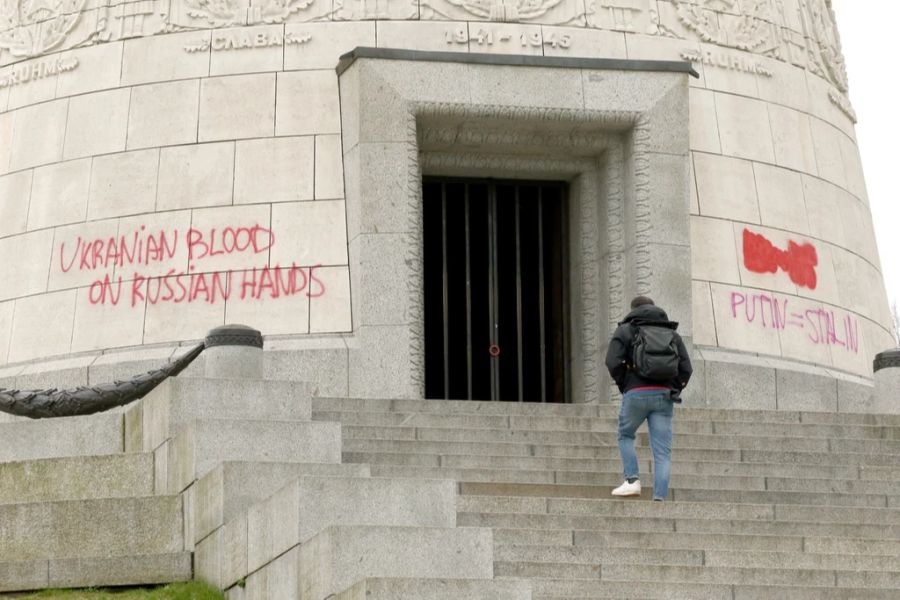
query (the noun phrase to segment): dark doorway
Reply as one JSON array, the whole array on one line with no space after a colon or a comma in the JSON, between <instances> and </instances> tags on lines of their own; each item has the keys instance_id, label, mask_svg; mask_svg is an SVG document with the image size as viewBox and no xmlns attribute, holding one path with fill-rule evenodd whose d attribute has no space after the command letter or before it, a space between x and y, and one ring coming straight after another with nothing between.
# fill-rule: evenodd
<instances>
[{"instance_id":1,"label":"dark doorway","mask_svg":"<svg viewBox=\"0 0 900 600\"><path fill-rule=\"evenodd\" d=\"M565 183L427 178L423 180L426 398L548 402L567 402L569 394L566 367L568 357L566 252L567 244L567 191Z\"/></svg>"}]
</instances>

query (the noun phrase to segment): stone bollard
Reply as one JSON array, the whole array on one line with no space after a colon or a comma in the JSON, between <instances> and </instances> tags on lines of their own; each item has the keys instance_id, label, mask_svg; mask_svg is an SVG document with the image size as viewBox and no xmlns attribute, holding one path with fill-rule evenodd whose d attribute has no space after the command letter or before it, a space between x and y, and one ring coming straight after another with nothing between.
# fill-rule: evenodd
<instances>
[{"instance_id":1,"label":"stone bollard","mask_svg":"<svg viewBox=\"0 0 900 600\"><path fill-rule=\"evenodd\" d=\"M900 414L900 348L880 352L874 360L873 365L876 403L881 413Z\"/></svg>"},{"instance_id":2,"label":"stone bollard","mask_svg":"<svg viewBox=\"0 0 900 600\"><path fill-rule=\"evenodd\" d=\"M209 378L228 379L263 379L263 342L261 333L250 327L235 324L220 326L210 331L206 338L205 363L205 376Z\"/></svg>"}]
</instances>

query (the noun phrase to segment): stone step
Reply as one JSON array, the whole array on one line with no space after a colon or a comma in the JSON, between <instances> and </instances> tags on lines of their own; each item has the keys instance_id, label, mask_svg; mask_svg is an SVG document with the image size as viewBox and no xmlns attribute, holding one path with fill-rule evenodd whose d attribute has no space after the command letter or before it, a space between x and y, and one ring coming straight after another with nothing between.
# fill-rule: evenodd
<instances>
[{"instance_id":1,"label":"stone step","mask_svg":"<svg viewBox=\"0 0 900 600\"><path fill-rule=\"evenodd\" d=\"M670 487L671 498L676 501L762 503L817 504L851 506L888 507L900 500L900 486L892 482L884 482L870 490L858 481L851 481L846 493L834 492L837 482L829 480L810 480L812 491L802 489L804 480L787 480L798 484L796 490L766 489L766 479L722 476L688 476L676 474L672 476ZM493 487L511 483L544 484L541 489L533 488L530 493L560 497L608 498L612 489L622 482L621 472L591 473L490 469L460 469L436 467L372 464L372 475L398 477L446 478L461 482L461 489L472 489L471 484L478 483ZM645 475L644 498L652 494L652 474Z\"/></svg>"},{"instance_id":2,"label":"stone step","mask_svg":"<svg viewBox=\"0 0 900 600\"><path fill-rule=\"evenodd\" d=\"M686 427L690 422L678 421L672 447L768 450L814 452L848 452L864 454L894 454L900 461L900 441L891 439L841 438L802 436L768 436L748 434L718 434L704 431L712 427ZM556 443L567 438L562 432L579 434L570 440L597 445L617 445L616 422L589 430L565 429L545 430L509 429L505 424L497 422L478 426L471 426L461 422L455 426L458 417L450 415L447 420L438 420L436 415L426 415L429 421L419 424L415 423L424 419L410 419L422 415L404 415L392 413L373 413L379 416L396 417L397 424L388 424L359 420L359 414L335 413L314 413L314 420L340 422L347 429L347 435L355 437L365 436L365 431L361 432L355 427L367 427L375 439L420 439L417 433L406 428L458 428L479 431L485 430L503 432L490 440L505 441L514 432L538 432L545 436L540 441ZM648 445L648 433L644 427L637 435L638 444ZM402 430L390 437L382 430L391 428ZM473 434L478 441L485 441L484 435ZM690 432L686 430L702 430Z\"/></svg>"},{"instance_id":3,"label":"stone step","mask_svg":"<svg viewBox=\"0 0 900 600\"><path fill-rule=\"evenodd\" d=\"M343 452L363 452L472 455L573 458L609 460L620 460L618 446L608 445L561 445L521 442L475 442L354 438L344 437ZM688 461L741 462L742 450L728 450L677 448L678 459Z\"/></svg>"},{"instance_id":4,"label":"stone step","mask_svg":"<svg viewBox=\"0 0 900 600\"><path fill-rule=\"evenodd\" d=\"M574 483L589 482L591 473L621 473L621 459L617 457L608 459L529 456L524 454L529 448L498 448L461 446L454 443L448 448L427 445L398 447L376 441L371 443L377 448L437 450L429 453L343 451L343 462L374 464L458 468L518 469L535 471L554 470L560 483ZM889 467L829 466L795 464L745 463L714 461L688 461L677 451L672 468L673 476L730 476L756 479L762 489L766 489L762 483L768 480L781 480L785 491L792 490L792 480L802 487L805 480L812 479L824 481L839 480L850 485L859 480L874 483L880 493L890 493L900 479L900 472ZM450 454L439 452L445 449L452 452L462 452L468 449L511 451L522 450L518 455L464 454ZM638 447L640 472L648 475L652 471L648 448ZM365 442L346 440L344 446L353 448L366 447Z\"/></svg>"},{"instance_id":5,"label":"stone step","mask_svg":"<svg viewBox=\"0 0 900 600\"><path fill-rule=\"evenodd\" d=\"M558 600L586 599L621 600L627 599L660 600L733 600L732 586L725 584L686 584L676 583L664 584L643 579L626 582L602 581L596 577L589 579L540 578L530 579L533 590L533 600L542 600L551 599Z\"/></svg>"},{"instance_id":6,"label":"stone step","mask_svg":"<svg viewBox=\"0 0 900 600\"><path fill-rule=\"evenodd\" d=\"M542 563L598 566L609 564L643 564L700 566L704 564L704 550L695 550L680 548L675 549L604 547L594 545L586 546L522 545L498 544L494 542L494 563L504 563L510 565L514 563L537 564ZM552 575L520 575L502 572L503 576L547 577ZM589 578L577 575L573 578ZM593 576L599 577L599 572L595 572Z\"/></svg>"},{"instance_id":7,"label":"stone step","mask_svg":"<svg viewBox=\"0 0 900 600\"><path fill-rule=\"evenodd\" d=\"M302 598L326 599L350 589L365 579L398 578L402 579L481 580L488 582L493 579L491 534L489 530L466 528L384 527L372 526L340 526L326 528L305 544L295 547L245 578L243 594L236 597L294 600ZM402 594L387 598L418 598L418 596Z\"/></svg>"},{"instance_id":8,"label":"stone step","mask_svg":"<svg viewBox=\"0 0 900 600\"><path fill-rule=\"evenodd\" d=\"M577 456L581 456L581 449L587 447L617 448L616 434L611 432L516 431L503 429L458 429L345 425L341 429L346 440L416 441L501 444L512 443L551 446L559 448L558 454L571 455L566 449L573 448ZM883 465L896 464L900 455L892 453L896 444L889 440L873 440L869 446L861 440L832 445L831 440L810 438L758 438L736 435L694 435L680 436L676 434L673 445L676 449L713 450L730 451L732 457L741 457L736 452L746 451L748 456L755 452L776 452L788 455L834 455L842 457L843 463ZM636 436L639 443L647 445L649 439L645 431Z\"/></svg>"},{"instance_id":9,"label":"stone step","mask_svg":"<svg viewBox=\"0 0 900 600\"><path fill-rule=\"evenodd\" d=\"M650 548L609 548L597 546L506 545L494 544L494 561L518 570L501 573L505 576L524 577L558 577L562 575L549 575L555 566L561 569L566 565L584 567L594 567L611 565L700 566L778 569L786 567L813 570L895 571L900 569L896 556L864 555L817 554L798 552L753 552L745 550L722 550L671 548L664 549ZM517 564L537 567L533 573L515 566ZM576 578L589 578L581 575L571 575Z\"/></svg>"},{"instance_id":10,"label":"stone step","mask_svg":"<svg viewBox=\"0 0 900 600\"><path fill-rule=\"evenodd\" d=\"M375 464L370 466L372 475L382 477L410 477L430 479L446 479L455 481L490 482L512 482L553 484L555 479L553 471L504 470L484 469L457 469L438 467L423 467Z\"/></svg>"},{"instance_id":11,"label":"stone step","mask_svg":"<svg viewBox=\"0 0 900 600\"><path fill-rule=\"evenodd\" d=\"M385 428L393 427L482 429L528 432L543 432L606 433L615 436L618 420L616 416L567 418L559 417L522 417L503 415L444 414L431 412L420 413L313 411L313 420L341 422L344 426L359 426ZM770 423L754 421L712 421L677 418L674 423L676 435L720 435L735 436L774 439L809 439L823 441L825 450L830 439L855 439L859 442L868 440L894 443L880 444L885 449L892 449L900 453L900 426L801 423L789 424L780 422Z\"/></svg>"},{"instance_id":12,"label":"stone step","mask_svg":"<svg viewBox=\"0 0 900 600\"><path fill-rule=\"evenodd\" d=\"M615 418L619 410L619 403L559 404L502 402L393 399L329 398L313 398L313 411L431 413L476 415L531 416L541 419L594 417ZM681 405L676 408L677 418L692 420L808 424L850 424L900 427L900 416L858 413L807 412L767 410L715 409Z\"/></svg>"},{"instance_id":13,"label":"stone step","mask_svg":"<svg viewBox=\"0 0 900 600\"><path fill-rule=\"evenodd\" d=\"M775 568L783 568L788 565L790 568L843 571L867 571L900 572L900 562L896 555L885 555L867 554L863 555L768 552L751 552L736 550L705 550L704 555L704 565L712 567Z\"/></svg>"},{"instance_id":14,"label":"stone step","mask_svg":"<svg viewBox=\"0 0 900 600\"><path fill-rule=\"evenodd\" d=\"M895 600L897 596L897 589L858 588L848 587L809 587L787 586L741 586L734 586L734 600L853 600L857 599L874 600Z\"/></svg>"},{"instance_id":15,"label":"stone step","mask_svg":"<svg viewBox=\"0 0 900 600\"><path fill-rule=\"evenodd\" d=\"M190 490L192 508L187 511L193 515L192 534L188 537L189 541L198 542L218 528L237 517L255 504L271 496L293 480L303 476L324 477L370 477L369 465L357 464L330 464L240 461L227 461L220 464L200 479Z\"/></svg>"},{"instance_id":16,"label":"stone step","mask_svg":"<svg viewBox=\"0 0 900 600\"><path fill-rule=\"evenodd\" d=\"M673 532L702 534L785 536L806 536L826 538L841 538L851 540L866 539L885 541L896 541L900 535L900 527L892 525L830 522L819 523L803 521L714 518L688 518L591 515L547 514L512 512L473 512L461 511L456 518L459 526L528 529L564 529L594 531L598 532L627 530L646 533L663 532Z\"/></svg>"},{"instance_id":17,"label":"stone step","mask_svg":"<svg viewBox=\"0 0 900 600\"><path fill-rule=\"evenodd\" d=\"M611 445L566 445L520 442L475 442L354 438L344 437L343 452L390 453L485 456L544 457L566 459L597 459L609 461L619 459L618 447ZM888 455L848 453L778 452L762 450L683 448L676 447L673 451L674 465L687 462L744 463L758 463L821 466L826 469L834 466L857 467L889 467L897 465L897 457ZM896 469L885 468L878 471L878 477L893 473L893 479L899 478ZM649 458L649 448L638 446L638 451ZM841 478L854 478L845 474Z\"/></svg>"},{"instance_id":18,"label":"stone step","mask_svg":"<svg viewBox=\"0 0 900 600\"><path fill-rule=\"evenodd\" d=\"M152 496L144 497L46 502L0 505L0 556L20 560L39 560L82 557L107 558L178 553L184 551L182 504L180 496Z\"/></svg>"},{"instance_id":19,"label":"stone step","mask_svg":"<svg viewBox=\"0 0 900 600\"><path fill-rule=\"evenodd\" d=\"M95 498L117 498L154 495L153 455L141 453L41 459L15 462L0 463L0 504L23 503L66 500L81 500Z\"/></svg>"},{"instance_id":20,"label":"stone step","mask_svg":"<svg viewBox=\"0 0 900 600\"><path fill-rule=\"evenodd\" d=\"M900 543L880 542L869 540L838 540L831 538L806 538L799 536L727 535L711 534L689 534L669 531L659 532L640 532L621 529L605 531L561 529L520 529L499 527L494 529L494 544L523 545L594 546L611 549L616 548L712 550L730 550L796 552L804 552L804 543L811 543L810 540L830 540L833 544L818 546L823 550L834 549L837 554L844 548L861 549L864 544L872 544L874 554L900 554ZM807 551L816 552L815 545Z\"/></svg>"},{"instance_id":21,"label":"stone step","mask_svg":"<svg viewBox=\"0 0 900 600\"><path fill-rule=\"evenodd\" d=\"M125 413L125 451L153 451L169 439L174 438L181 429L193 421L214 419L247 420L311 421L310 385L305 383L270 380L233 380L177 377L168 379Z\"/></svg>"},{"instance_id":22,"label":"stone step","mask_svg":"<svg viewBox=\"0 0 900 600\"><path fill-rule=\"evenodd\" d=\"M698 534L666 531L656 532L639 532L622 529L614 530L521 529L497 527L493 529L495 546L503 544L509 545L580 546L596 546L604 548L626 548L711 551L718 550L752 552L807 553L811 555L859 555L900 557L900 541L892 540L852 539L783 535Z\"/></svg>"},{"instance_id":23,"label":"stone step","mask_svg":"<svg viewBox=\"0 0 900 600\"><path fill-rule=\"evenodd\" d=\"M625 582L601 581L594 579L571 580L567 579L538 578L530 580L533 588L533 600L631 599L636 598L648 600L855 600L859 599L874 600L896 600L896 590L867 588L829 587L785 585L744 585L660 582L643 579Z\"/></svg>"},{"instance_id":24,"label":"stone step","mask_svg":"<svg viewBox=\"0 0 900 600\"><path fill-rule=\"evenodd\" d=\"M885 508L891 507L900 508L900 490L894 490L894 495L874 493L839 493L831 493L796 491L783 491L769 490L763 491L720 489L701 489L686 487L672 487L670 491L672 499L678 502L705 502L762 504L767 503L790 505Z\"/></svg>"},{"instance_id":25,"label":"stone step","mask_svg":"<svg viewBox=\"0 0 900 600\"><path fill-rule=\"evenodd\" d=\"M377 526L442 528L453 529L456 525L457 494L454 485L447 481L372 477L368 478L302 477L289 484L265 501L254 506L248 513L248 570L255 571L292 548L306 543L324 529L331 526Z\"/></svg>"},{"instance_id":26,"label":"stone step","mask_svg":"<svg viewBox=\"0 0 900 600\"><path fill-rule=\"evenodd\" d=\"M545 497L541 494L546 486L539 484L467 484L460 489L459 508L460 512L481 512L571 514L635 517L670 518L744 519L823 523L900 525L900 509L851 507L839 506L772 504L747 504L700 502L673 502L655 503L633 499ZM501 495L506 491L515 491L516 495Z\"/></svg>"},{"instance_id":27,"label":"stone step","mask_svg":"<svg viewBox=\"0 0 900 600\"><path fill-rule=\"evenodd\" d=\"M531 583L521 580L432 579L374 578L366 578L343 592L333 596L333 600L398 600L402 598L422 600L532 600Z\"/></svg>"},{"instance_id":28,"label":"stone step","mask_svg":"<svg viewBox=\"0 0 900 600\"><path fill-rule=\"evenodd\" d=\"M178 493L225 461L320 463L341 463L341 433L339 424L320 422L206 419L192 422L185 426L176 437L165 444L167 463L165 478L167 493Z\"/></svg>"},{"instance_id":29,"label":"stone step","mask_svg":"<svg viewBox=\"0 0 900 600\"><path fill-rule=\"evenodd\" d=\"M624 565L612 564L603 566L601 579L612 581L624 581L647 580L663 582L698 583L729 583L735 585L772 585L830 587L877 588L897 590L900 586L900 571L865 571L792 568L775 568L703 567L651 565Z\"/></svg>"},{"instance_id":30,"label":"stone step","mask_svg":"<svg viewBox=\"0 0 900 600\"><path fill-rule=\"evenodd\" d=\"M798 504L810 506L826 506L887 508L894 497L881 494L858 494L814 493L782 491L730 489L693 487L693 478L679 484L685 487L676 487L674 481L670 489L670 498L677 502L707 502L737 504ZM460 494L511 496L532 496L550 498L578 498L611 499L611 490L622 481L609 485L573 485L533 482L468 481L461 480L459 486ZM648 483L642 488L642 498L647 499L652 498L652 485Z\"/></svg>"},{"instance_id":31,"label":"stone step","mask_svg":"<svg viewBox=\"0 0 900 600\"><path fill-rule=\"evenodd\" d=\"M387 399L373 398L318 397L313 399L313 411L367 412L436 412L445 414L530 415L598 416L598 404L559 404L475 401L456 400ZM614 410L611 404L608 409Z\"/></svg>"},{"instance_id":32,"label":"stone step","mask_svg":"<svg viewBox=\"0 0 900 600\"><path fill-rule=\"evenodd\" d=\"M0 462L6 462L50 458L115 454L123 452L123 415L119 413L102 413L88 416L20 421L0 424Z\"/></svg>"},{"instance_id":33,"label":"stone step","mask_svg":"<svg viewBox=\"0 0 900 600\"><path fill-rule=\"evenodd\" d=\"M0 560L0 592L11 592L55 588L100 587L149 585L185 581L192 579L191 552L174 551L161 554L106 557L81 557L27 560L10 562Z\"/></svg>"}]
</instances>

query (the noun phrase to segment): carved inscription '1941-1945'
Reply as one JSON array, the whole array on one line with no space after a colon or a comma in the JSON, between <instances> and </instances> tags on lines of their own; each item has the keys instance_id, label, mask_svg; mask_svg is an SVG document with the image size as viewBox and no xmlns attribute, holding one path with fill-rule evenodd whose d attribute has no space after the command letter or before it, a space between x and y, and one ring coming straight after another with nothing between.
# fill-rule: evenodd
<instances>
[{"instance_id":1,"label":"carved inscription '1941-1945'","mask_svg":"<svg viewBox=\"0 0 900 600\"><path fill-rule=\"evenodd\" d=\"M461 27L445 31L444 36L447 44L488 46L501 45L508 46L535 47L539 48L545 46L567 49L572 46L572 37L567 34L557 34L552 31L543 35L539 31L531 32L513 33L508 30L498 31L491 28L480 28L474 33L470 33L466 28Z\"/></svg>"}]
</instances>

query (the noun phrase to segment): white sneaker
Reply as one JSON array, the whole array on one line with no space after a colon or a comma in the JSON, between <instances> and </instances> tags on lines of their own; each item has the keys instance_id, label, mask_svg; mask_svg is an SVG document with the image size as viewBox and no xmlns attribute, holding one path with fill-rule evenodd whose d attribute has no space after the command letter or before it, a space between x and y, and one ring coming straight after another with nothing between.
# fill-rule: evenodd
<instances>
[{"instance_id":1,"label":"white sneaker","mask_svg":"<svg viewBox=\"0 0 900 600\"><path fill-rule=\"evenodd\" d=\"M640 496L641 494L641 484L638 479L634 483L630 483L626 480L625 482L611 492L612 495L621 497Z\"/></svg>"}]
</instances>

